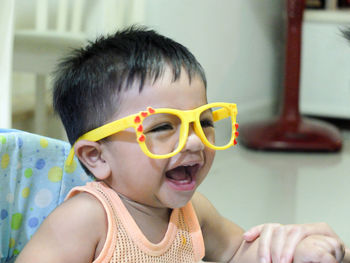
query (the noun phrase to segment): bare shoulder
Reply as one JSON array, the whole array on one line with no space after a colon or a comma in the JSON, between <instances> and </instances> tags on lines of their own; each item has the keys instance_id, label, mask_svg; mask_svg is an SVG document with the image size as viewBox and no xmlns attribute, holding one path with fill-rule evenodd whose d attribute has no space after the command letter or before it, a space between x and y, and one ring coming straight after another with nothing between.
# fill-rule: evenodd
<instances>
[{"instance_id":1,"label":"bare shoulder","mask_svg":"<svg viewBox=\"0 0 350 263\"><path fill-rule=\"evenodd\" d=\"M107 230L107 223L100 223L107 221L103 206L98 200L88 193L80 193L63 203L52 212L44 221L36 233L28 243L20 255L17 262L92 262L96 255L96 249L105 238Z\"/></svg>"},{"instance_id":2,"label":"bare shoulder","mask_svg":"<svg viewBox=\"0 0 350 263\"><path fill-rule=\"evenodd\" d=\"M62 203L56 210L67 210L76 216L86 218L84 220L87 224L92 223L97 220L100 220L106 217L105 212L103 206L99 200L90 194L82 192L76 195Z\"/></svg>"},{"instance_id":3,"label":"bare shoulder","mask_svg":"<svg viewBox=\"0 0 350 263\"><path fill-rule=\"evenodd\" d=\"M101 224L101 222L106 222L106 215L102 204L94 197L90 194L86 193L80 193L64 202L47 218L48 224L52 224L56 229L62 228L67 229L78 230L83 235L92 236L97 235L98 231L93 231L94 235L89 227L93 226L94 230L102 230L105 224ZM77 234L77 231L73 231L73 233Z\"/></svg>"},{"instance_id":4,"label":"bare shoulder","mask_svg":"<svg viewBox=\"0 0 350 263\"><path fill-rule=\"evenodd\" d=\"M67 216L70 220L66 220L65 224L67 224L66 228L70 228L68 227L79 229L82 233L88 236L104 236L99 234L102 230L107 229L107 221L107 217L103 206L100 201L89 193L80 193L66 201L60 206L58 208L55 216L56 220L60 220L62 216ZM101 224L102 221L106 224ZM94 229L94 231L91 230Z\"/></svg>"},{"instance_id":5,"label":"bare shoulder","mask_svg":"<svg viewBox=\"0 0 350 263\"><path fill-rule=\"evenodd\" d=\"M242 236L243 234L243 229L231 221L221 215L213 205L203 194L196 192L192 199L192 203L198 218L202 230L206 253L205 260L216 261L223 261L228 262L235 254L241 245L243 240Z\"/></svg>"}]
</instances>

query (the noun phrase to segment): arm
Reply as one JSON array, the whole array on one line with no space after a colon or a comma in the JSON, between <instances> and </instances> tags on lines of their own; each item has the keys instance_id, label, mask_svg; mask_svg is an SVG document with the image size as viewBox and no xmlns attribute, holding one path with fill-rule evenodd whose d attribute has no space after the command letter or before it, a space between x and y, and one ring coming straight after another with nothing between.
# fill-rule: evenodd
<instances>
[{"instance_id":1,"label":"arm","mask_svg":"<svg viewBox=\"0 0 350 263\"><path fill-rule=\"evenodd\" d=\"M311 235L319 235L324 238L333 240L338 244L340 248L344 248L343 244L339 238L327 224L323 223L293 225L267 224L258 226L243 234L243 230L237 225L222 217L213 206L203 195L196 193L193 198L192 202L197 214L202 230L206 251L205 260L231 262L279 262L281 260L288 263L292 262L295 250L300 241ZM345 253L344 263L350 263L350 253ZM309 254L316 251L304 251L305 253Z\"/></svg>"},{"instance_id":2,"label":"arm","mask_svg":"<svg viewBox=\"0 0 350 263\"><path fill-rule=\"evenodd\" d=\"M259 253L260 241L259 237L255 237L251 242L248 242L242 238L244 233L242 228L232 222L221 216L211 203L201 194L196 192L192 200L193 206L196 212L201 227L205 245L205 250L206 252L204 260L218 262L252 263L263 262ZM266 239L262 241L264 244L271 241Z\"/></svg>"},{"instance_id":3,"label":"arm","mask_svg":"<svg viewBox=\"0 0 350 263\"><path fill-rule=\"evenodd\" d=\"M244 234L244 239L249 242L253 241L258 237L260 237L259 254L261 258L265 258L267 262L274 262L284 258L287 263L291 263L294 255L295 249L299 242L311 235L321 235L327 237L332 237L342 244L341 240L328 224L324 223L313 223L311 224L291 224L287 225L275 224L264 224L252 228Z\"/></svg>"},{"instance_id":4,"label":"arm","mask_svg":"<svg viewBox=\"0 0 350 263\"><path fill-rule=\"evenodd\" d=\"M78 195L67 201L53 211L44 221L38 230L17 258L16 263L21 263L60 262L92 262L96 255L95 254L96 247L100 247L99 243L104 242L104 234L107 230L107 225L100 222L106 222L106 217L103 208L96 199L88 194L84 193Z\"/></svg>"},{"instance_id":5,"label":"arm","mask_svg":"<svg viewBox=\"0 0 350 263\"><path fill-rule=\"evenodd\" d=\"M237 258L242 259L242 261L234 261L237 262L243 262L247 263L252 262L257 262L257 256L250 257L247 255L256 249L256 242L248 243L243 242L243 230L238 226L232 222L221 216L211 203L200 193L195 193L192 202L198 218L202 230L205 246L206 254L204 260L209 261L231 262L236 253L237 252ZM257 255L255 252L251 254Z\"/></svg>"}]
</instances>

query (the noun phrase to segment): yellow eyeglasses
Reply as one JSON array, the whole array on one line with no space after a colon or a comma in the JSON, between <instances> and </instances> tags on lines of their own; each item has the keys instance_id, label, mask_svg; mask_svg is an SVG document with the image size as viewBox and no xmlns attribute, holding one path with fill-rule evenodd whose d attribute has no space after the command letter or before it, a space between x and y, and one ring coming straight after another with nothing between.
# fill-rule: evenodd
<instances>
[{"instance_id":1,"label":"yellow eyeglasses","mask_svg":"<svg viewBox=\"0 0 350 263\"><path fill-rule=\"evenodd\" d=\"M189 124L193 123L194 131L204 144L208 147L215 150L224 150L236 144L236 138L238 135L238 125L236 122L237 109L236 104L228 103L210 103L191 110L181 110L166 108L155 109L148 107L146 111L140 112L106 124L88 132L81 136L78 140L98 141L102 139L127 129L133 127L136 135L136 139L142 150L148 157L156 159L170 158L180 152L186 143L189 130ZM74 144L67 158L66 165L71 165L74 155Z\"/></svg>"}]
</instances>

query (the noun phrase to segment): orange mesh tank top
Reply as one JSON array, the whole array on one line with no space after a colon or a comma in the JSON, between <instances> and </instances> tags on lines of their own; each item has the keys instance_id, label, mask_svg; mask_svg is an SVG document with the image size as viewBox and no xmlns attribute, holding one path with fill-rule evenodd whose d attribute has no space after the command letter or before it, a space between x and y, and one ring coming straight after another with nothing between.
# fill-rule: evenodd
<instances>
[{"instance_id":1,"label":"orange mesh tank top","mask_svg":"<svg viewBox=\"0 0 350 263\"><path fill-rule=\"evenodd\" d=\"M157 244L151 243L143 234L127 210L117 193L102 182L90 182L86 186L73 188L68 195L67 199L72 197L80 192L86 192L91 194L97 198L103 206L106 212L108 224L108 231L105 244L99 256L93 263L145 262L150 263L155 262L170 263L179 262L183 263L190 262L199 262L204 256L204 243L201 231L197 217L190 201L185 207L173 210L171 214L167 231L162 241Z\"/></svg>"}]
</instances>

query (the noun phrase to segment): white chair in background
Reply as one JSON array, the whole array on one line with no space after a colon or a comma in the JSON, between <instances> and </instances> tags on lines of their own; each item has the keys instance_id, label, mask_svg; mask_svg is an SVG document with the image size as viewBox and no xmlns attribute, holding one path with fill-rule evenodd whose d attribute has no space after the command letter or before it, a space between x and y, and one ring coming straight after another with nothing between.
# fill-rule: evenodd
<instances>
[{"instance_id":1,"label":"white chair in background","mask_svg":"<svg viewBox=\"0 0 350 263\"><path fill-rule=\"evenodd\" d=\"M1 2L0 15L0 33L2 37L2 41L0 43L0 89L1 93L0 100L0 128L11 128L11 80L12 50L13 34L14 12L14 4L13 0L5 0Z\"/></svg>"},{"instance_id":2,"label":"white chair in background","mask_svg":"<svg viewBox=\"0 0 350 263\"><path fill-rule=\"evenodd\" d=\"M75 0L71 1L65 0L61 0L57 2L57 8L56 23L54 28L49 28L49 4L48 0L36 0L35 29L15 30L14 36L13 59L13 71L31 73L35 74L36 87L34 117L34 132L40 134L45 134L47 122L47 113L48 109L46 101L46 85L47 77L52 71L60 56L70 48L76 48L84 45L86 38L82 30L82 21L84 4L84 0ZM72 6L68 5L72 2Z\"/></svg>"},{"instance_id":3,"label":"white chair in background","mask_svg":"<svg viewBox=\"0 0 350 263\"><path fill-rule=\"evenodd\" d=\"M36 9L35 20L35 25L34 29L15 30L14 37L13 70L19 72L33 73L36 77L36 86L34 118L34 132L39 134L46 135L48 103L46 103L46 89L47 78L54 68L59 58L65 53L71 49L80 47L85 45L88 39L93 39L98 35L112 31L120 27L143 20L143 0L101 0L97 1L79 0L35 0ZM54 17L56 18L55 24L52 28L50 26ZM55 7L51 7L54 3Z\"/></svg>"}]
</instances>

